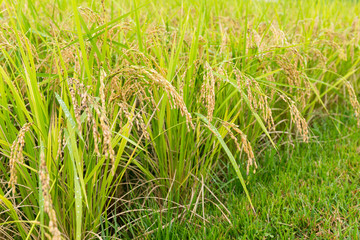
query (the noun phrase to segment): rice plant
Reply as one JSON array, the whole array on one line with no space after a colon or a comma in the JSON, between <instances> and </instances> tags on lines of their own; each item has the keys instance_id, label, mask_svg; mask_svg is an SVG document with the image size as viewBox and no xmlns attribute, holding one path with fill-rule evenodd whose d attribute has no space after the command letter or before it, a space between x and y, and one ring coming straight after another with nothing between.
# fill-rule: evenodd
<instances>
[{"instance_id":1,"label":"rice plant","mask_svg":"<svg viewBox=\"0 0 360 240\"><path fill-rule=\"evenodd\" d=\"M272 149L276 152L283 145L290 146L298 142L310 143L317 137L311 130L312 119L317 113L328 114L331 109L343 104L352 108L352 113L360 125L359 85L360 49L360 4L355 1L326 0L236 1L192 0L172 1L114 1L110 0L92 1L66 0L52 1L2 0L0 15L1 30L0 41L0 236L6 239L89 239L146 238L178 221L201 222L204 227L208 224L206 207L210 205L220 210L228 225L232 225L227 207L211 188L214 169L220 176L227 162L235 172L250 210L242 214L257 214L257 208L248 189L249 180L262 166L258 158L263 150Z\"/></svg>"}]
</instances>

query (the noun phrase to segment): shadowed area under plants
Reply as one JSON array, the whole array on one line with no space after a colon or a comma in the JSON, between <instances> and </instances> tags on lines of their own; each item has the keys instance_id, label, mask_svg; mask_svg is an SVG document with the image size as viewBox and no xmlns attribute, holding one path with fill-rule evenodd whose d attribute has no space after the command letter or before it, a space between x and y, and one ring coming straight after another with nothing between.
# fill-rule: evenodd
<instances>
[{"instance_id":1,"label":"shadowed area under plants","mask_svg":"<svg viewBox=\"0 0 360 240\"><path fill-rule=\"evenodd\" d=\"M294 156L305 148L321 150L313 145L323 134L323 125L339 133L344 126L352 128L360 124L359 79L360 4L355 1L234 1L151 1L82 1L68 0L54 1L0 0L0 237L7 239L77 239L156 238L180 238L184 232L172 230L182 223L195 232L202 231L210 238L223 231L210 231L213 225L207 209L217 209L222 228L227 229L224 234L271 238L276 230L261 233L245 232L254 222L261 214L262 197L255 194L261 179L280 179L282 174L292 174L293 162L282 161L279 166L278 159ZM293 237L308 237L315 231L325 235L329 225L341 227L336 221L313 224L305 213ZM346 108L353 122L336 115L323 122L338 107ZM232 188L240 195L237 209L222 197L232 193ZM222 193L214 182L231 177L231 181ZM288 187L304 184L302 179L294 179L282 189L285 200ZM274 198L274 210L282 210ZM303 171L310 175L314 169L308 167ZM318 175L318 181L325 181L326 175ZM272 164L283 170L270 171ZM344 217L337 207L339 220ZM339 149L339 153L346 154L345 149ZM270 184L263 192L272 190ZM335 173L338 165L331 165Z\"/></svg>"}]
</instances>

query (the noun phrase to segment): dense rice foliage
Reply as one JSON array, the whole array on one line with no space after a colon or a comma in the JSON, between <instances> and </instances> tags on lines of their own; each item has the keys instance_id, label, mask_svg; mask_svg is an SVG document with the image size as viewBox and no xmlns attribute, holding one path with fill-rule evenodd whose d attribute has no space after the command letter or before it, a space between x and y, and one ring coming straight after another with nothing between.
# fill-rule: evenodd
<instances>
[{"instance_id":1,"label":"dense rice foliage","mask_svg":"<svg viewBox=\"0 0 360 240\"><path fill-rule=\"evenodd\" d=\"M0 235L7 239L80 239L128 237L141 237L167 227L175 222L199 220L204 225L208 224L205 205L211 205L221 211L223 220L232 226L227 208L211 188L213 177L226 178L226 166L230 165L248 202L248 208L240 214L256 214L256 207L247 190L247 183L262 166L256 156L272 148L275 153L282 145L291 146L295 142L312 142L316 135L311 130L312 118L317 114L328 114L330 110L340 105L348 105L360 125L359 85L360 49L360 3L352 1L289 1L213 1L151 1L68 1L64 0L50 1L0 0L0 40ZM159 213L170 222L157 217Z\"/></svg>"}]
</instances>

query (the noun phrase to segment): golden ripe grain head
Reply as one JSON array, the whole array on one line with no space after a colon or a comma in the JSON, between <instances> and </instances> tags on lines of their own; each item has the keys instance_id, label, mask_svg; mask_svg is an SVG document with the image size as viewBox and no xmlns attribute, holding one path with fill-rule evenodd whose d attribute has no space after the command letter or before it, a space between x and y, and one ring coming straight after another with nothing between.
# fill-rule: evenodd
<instances>
[{"instance_id":1,"label":"golden ripe grain head","mask_svg":"<svg viewBox=\"0 0 360 240\"><path fill-rule=\"evenodd\" d=\"M281 46L287 45L288 43L285 33L281 30L280 29L277 23L278 22L273 22L275 23L271 24L270 29L273 35L273 40L276 45Z\"/></svg>"},{"instance_id":2,"label":"golden ripe grain head","mask_svg":"<svg viewBox=\"0 0 360 240\"><path fill-rule=\"evenodd\" d=\"M250 168L252 166L254 166L254 174L258 166L257 165L255 159L255 158L251 144L248 140L246 134L245 134L241 131L237 125L224 121L222 122L224 127L228 132L230 136L234 141L236 144L238 151L242 151L242 149L243 149L246 154L248 158L247 165L247 174L249 174ZM238 140L234 134L231 130L231 129L235 132L240 135L242 146L242 148L241 147L240 149L240 144Z\"/></svg>"},{"instance_id":3,"label":"golden ripe grain head","mask_svg":"<svg viewBox=\"0 0 360 240\"><path fill-rule=\"evenodd\" d=\"M42 150L40 154L40 165L39 176L41 184L42 189L42 193L44 201L44 211L48 214L49 218L49 230L52 235L52 239L61 240L61 234L58 228L57 224L57 220L56 213L53 207L52 199L50 193L50 179L47 168L46 164L46 160L44 150Z\"/></svg>"},{"instance_id":4,"label":"golden ripe grain head","mask_svg":"<svg viewBox=\"0 0 360 240\"><path fill-rule=\"evenodd\" d=\"M267 97L256 80L250 76L248 76L244 74L237 69L234 69L234 73L236 77L237 83L238 88L242 89L242 86L245 86L246 88L247 97L249 101L250 107L253 111L259 110L260 111L263 118L266 122L268 126L269 129L273 130L275 125L273 120L272 111L268 102Z\"/></svg>"},{"instance_id":5,"label":"golden ripe grain head","mask_svg":"<svg viewBox=\"0 0 360 240\"><path fill-rule=\"evenodd\" d=\"M23 152L22 154L25 143L25 135L30 129L30 125L31 127L32 123L27 123L23 125L18 134L17 138L13 143L11 147L10 160L9 159L10 171L10 176L9 185L12 189L13 193L15 193L15 185L17 182L17 174L16 165L18 164L22 164L24 161Z\"/></svg>"},{"instance_id":6,"label":"golden ripe grain head","mask_svg":"<svg viewBox=\"0 0 360 240\"><path fill-rule=\"evenodd\" d=\"M355 91L353 87L349 81L346 81L345 83L349 96L350 102L355 112L355 116L357 119L357 124L360 128L360 105L355 93Z\"/></svg>"},{"instance_id":7,"label":"golden ripe grain head","mask_svg":"<svg viewBox=\"0 0 360 240\"><path fill-rule=\"evenodd\" d=\"M308 142L309 138L309 134L308 125L306 121L297 108L294 101L292 100L288 97L282 94L280 94L280 96L288 105L290 109L291 118L292 122L296 125L299 132L302 137L304 142Z\"/></svg>"},{"instance_id":8,"label":"golden ripe grain head","mask_svg":"<svg viewBox=\"0 0 360 240\"><path fill-rule=\"evenodd\" d=\"M176 91L175 87L168 81L159 73L153 69L147 69L143 67L132 66L130 70L134 70L133 73L137 74L138 77L146 82L145 78L144 80L144 76L145 76L151 81L146 84L152 84L155 86L161 87L171 98L174 105L171 105L172 108L178 108L183 116L185 116L187 125L188 126L188 130L190 130L190 127L194 129L195 127L193 123L192 122L192 117L187 108L183 99L180 94Z\"/></svg>"},{"instance_id":9,"label":"golden ripe grain head","mask_svg":"<svg viewBox=\"0 0 360 240\"><path fill-rule=\"evenodd\" d=\"M73 106L75 117L79 131L81 131L81 120L80 115L81 117L80 111L80 107L77 101L76 97L76 93L75 86L74 84L76 80L72 78L69 78L68 80L69 90Z\"/></svg>"},{"instance_id":10,"label":"golden ripe grain head","mask_svg":"<svg viewBox=\"0 0 360 240\"><path fill-rule=\"evenodd\" d=\"M201 94L205 101L207 112L207 117L209 121L210 122L211 122L213 118L213 114L215 107L215 79L212 68L210 66L206 61L205 66L205 68L204 81L202 89L203 89Z\"/></svg>"}]
</instances>

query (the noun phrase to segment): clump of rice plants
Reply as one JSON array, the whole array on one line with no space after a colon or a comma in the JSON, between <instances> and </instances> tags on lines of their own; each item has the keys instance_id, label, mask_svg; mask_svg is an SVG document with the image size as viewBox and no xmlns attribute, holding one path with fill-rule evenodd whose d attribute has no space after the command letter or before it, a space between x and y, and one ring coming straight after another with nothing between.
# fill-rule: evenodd
<instances>
[{"instance_id":1,"label":"clump of rice plants","mask_svg":"<svg viewBox=\"0 0 360 240\"><path fill-rule=\"evenodd\" d=\"M206 205L210 204L221 210L224 219L231 225L228 209L211 189L211 171L218 168L221 173L224 162L229 162L234 169L249 203L249 211L243 214L257 214L247 187L248 179L262 167L256 157L264 149L273 148L276 152L280 145L296 142L311 142L315 136L311 131L311 121L315 113L329 113L329 109L348 103L360 124L359 89L360 3L349 1L198 1L78 1L55 1L1 0L0 69L0 235L8 239L71 239L114 238L118 236L141 237L169 226L175 221L192 221L195 217L206 226ZM162 223L162 214L167 215L172 221ZM152 209L155 204L161 211Z\"/></svg>"}]
</instances>

